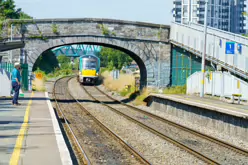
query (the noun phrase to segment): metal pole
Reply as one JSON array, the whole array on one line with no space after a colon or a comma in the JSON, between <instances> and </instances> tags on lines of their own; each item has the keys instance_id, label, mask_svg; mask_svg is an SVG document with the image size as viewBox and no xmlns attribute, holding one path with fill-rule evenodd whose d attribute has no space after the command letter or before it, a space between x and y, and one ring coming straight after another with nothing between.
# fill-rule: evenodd
<instances>
[{"instance_id":1,"label":"metal pole","mask_svg":"<svg viewBox=\"0 0 248 165\"><path fill-rule=\"evenodd\" d=\"M161 73L161 68L160 55L161 47L160 49L161 43L160 41L159 44L159 53L158 66L158 84L159 82L158 87L160 87Z\"/></svg>"},{"instance_id":2,"label":"metal pole","mask_svg":"<svg viewBox=\"0 0 248 165\"><path fill-rule=\"evenodd\" d=\"M160 87L161 75L161 64L160 60L161 60L160 54L161 50L161 42L159 42L159 51L158 64L158 87ZM160 36L159 36L161 40L161 24L160 26Z\"/></svg>"},{"instance_id":3,"label":"metal pole","mask_svg":"<svg viewBox=\"0 0 248 165\"><path fill-rule=\"evenodd\" d=\"M207 26L208 10L208 0L205 0L205 13L204 17L205 15L204 26L204 48L202 54L202 65L201 67L202 73L201 88L200 97L204 97L204 86L205 82L204 84L205 78L205 58L206 54L207 42Z\"/></svg>"},{"instance_id":4,"label":"metal pole","mask_svg":"<svg viewBox=\"0 0 248 165\"><path fill-rule=\"evenodd\" d=\"M13 24L11 24L11 43L13 40L13 29L12 31L13 27ZM12 63L12 50L10 50L10 63Z\"/></svg>"}]
</instances>

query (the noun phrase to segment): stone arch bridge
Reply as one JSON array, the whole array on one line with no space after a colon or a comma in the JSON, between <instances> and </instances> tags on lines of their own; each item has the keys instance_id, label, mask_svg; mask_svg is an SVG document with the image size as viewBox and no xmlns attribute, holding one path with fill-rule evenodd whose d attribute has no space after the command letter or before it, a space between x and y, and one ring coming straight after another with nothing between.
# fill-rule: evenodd
<instances>
[{"instance_id":1,"label":"stone arch bridge","mask_svg":"<svg viewBox=\"0 0 248 165\"><path fill-rule=\"evenodd\" d=\"M94 19L86 18L84 19L53 19L31 20L17 21L19 20L10 20L13 25L13 39L16 40L20 39L25 40L25 46L23 49L13 52L13 61L22 61L29 64L30 72L32 71L32 67L39 56L44 52L63 45L80 44L88 44L105 46L121 50L131 56L137 63L140 69L141 78L140 79L142 87L147 85L152 86L159 84L165 86L170 83L171 47L169 42L170 26L147 23L105 19ZM158 74L160 70L162 74Z\"/></svg>"}]
</instances>

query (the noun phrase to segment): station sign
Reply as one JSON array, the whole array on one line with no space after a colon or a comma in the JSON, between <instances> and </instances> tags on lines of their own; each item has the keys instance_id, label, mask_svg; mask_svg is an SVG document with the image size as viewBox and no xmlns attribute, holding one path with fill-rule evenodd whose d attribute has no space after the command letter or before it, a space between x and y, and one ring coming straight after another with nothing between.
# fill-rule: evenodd
<instances>
[{"instance_id":1,"label":"station sign","mask_svg":"<svg viewBox=\"0 0 248 165\"><path fill-rule=\"evenodd\" d=\"M237 51L238 49L239 54L242 54L242 44L238 44L237 47Z\"/></svg>"},{"instance_id":2,"label":"station sign","mask_svg":"<svg viewBox=\"0 0 248 165\"><path fill-rule=\"evenodd\" d=\"M226 42L226 51L225 49L226 54L235 54L235 42Z\"/></svg>"}]
</instances>

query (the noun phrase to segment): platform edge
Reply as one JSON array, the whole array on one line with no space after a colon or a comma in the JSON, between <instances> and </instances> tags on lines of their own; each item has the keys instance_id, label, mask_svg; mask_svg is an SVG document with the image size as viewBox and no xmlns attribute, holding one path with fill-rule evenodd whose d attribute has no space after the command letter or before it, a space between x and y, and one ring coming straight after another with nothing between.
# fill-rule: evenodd
<instances>
[{"instance_id":1,"label":"platform edge","mask_svg":"<svg viewBox=\"0 0 248 165\"><path fill-rule=\"evenodd\" d=\"M51 103L50 98L48 95L48 92L45 92L45 96L47 99L47 103L52 120L54 132L55 133L57 145L59 150L61 161L63 165L71 165L73 164L72 161L70 154L70 153L66 144L62 133L60 129L59 124L56 117L53 107Z\"/></svg>"}]
</instances>

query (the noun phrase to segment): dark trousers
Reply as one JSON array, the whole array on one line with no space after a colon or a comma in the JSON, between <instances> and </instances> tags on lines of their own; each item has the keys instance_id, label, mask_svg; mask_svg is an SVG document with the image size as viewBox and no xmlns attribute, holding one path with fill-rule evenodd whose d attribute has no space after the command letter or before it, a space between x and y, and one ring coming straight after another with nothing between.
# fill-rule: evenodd
<instances>
[{"instance_id":1,"label":"dark trousers","mask_svg":"<svg viewBox=\"0 0 248 165\"><path fill-rule=\"evenodd\" d=\"M17 82L12 82L12 88L13 88L15 92L12 102L14 104L18 104L18 100L19 96L20 84L19 86Z\"/></svg>"}]
</instances>

